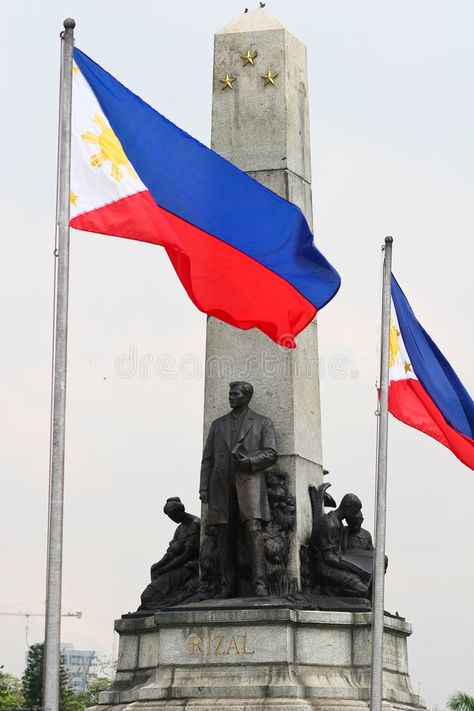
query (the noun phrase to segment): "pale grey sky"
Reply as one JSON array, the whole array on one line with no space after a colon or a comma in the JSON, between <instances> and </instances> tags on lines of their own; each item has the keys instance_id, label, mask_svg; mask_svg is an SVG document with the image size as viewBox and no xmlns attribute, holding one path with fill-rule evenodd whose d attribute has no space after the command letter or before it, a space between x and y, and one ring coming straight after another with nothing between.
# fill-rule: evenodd
<instances>
[{"instance_id":1,"label":"pale grey sky","mask_svg":"<svg viewBox=\"0 0 474 711\"><path fill-rule=\"evenodd\" d=\"M380 246L386 233L395 236L394 271L423 324L447 356L470 392L474 392L472 323L474 103L472 86L474 6L470 0L316 0L271 0L266 7L308 46L315 229L318 244L343 276L340 294L320 315L320 350L324 363L344 362L341 378L327 368L322 380L323 451L336 499L350 489L362 495L368 527L372 528L375 443L375 395ZM243 12L245 0L94 2L87 0L51 1L2 4L0 27L2 168L1 181L3 240L1 294L3 309L1 465L3 500L0 535L4 542L0 610L42 611L45 583L51 323L59 40L63 17L75 17L77 45L148 102L204 143L209 144L213 32ZM203 378L181 369L171 380L132 366L127 378L117 375L117 357L132 352L143 365L145 355L204 358L205 319L187 298L161 248L111 238L72 233L65 533L64 610L83 610L82 621L64 619L62 640L111 655L114 618L136 607L151 563L160 556L173 531L161 512L165 497L180 494L190 510L199 513L197 489L202 433ZM472 663L474 564L472 537L473 474L438 443L396 422L390 421L387 608L407 617L415 629L408 648L412 681L431 705L443 706L448 695L459 688L474 694ZM22 673L25 649L23 619L0 616L0 661L10 673ZM31 620L30 643L43 639L43 619ZM184 426L188 434L185 444L178 434Z\"/></svg>"}]
</instances>

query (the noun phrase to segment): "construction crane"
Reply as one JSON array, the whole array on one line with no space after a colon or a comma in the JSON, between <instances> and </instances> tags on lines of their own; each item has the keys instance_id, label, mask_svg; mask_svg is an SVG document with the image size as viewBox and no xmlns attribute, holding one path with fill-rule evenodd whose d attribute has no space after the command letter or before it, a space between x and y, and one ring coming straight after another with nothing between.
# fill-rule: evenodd
<instances>
[{"instance_id":1,"label":"construction crane","mask_svg":"<svg viewBox=\"0 0 474 711\"><path fill-rule=\"evenodd\" d=\"M12 612L0 611L0 615L5 616L20 616L25 618L25 632L26 644L28 650L29 648L29 618L35 616L44 617L46 613ZM60 617L74 617L81 620L82 615L82 611L77 611L75 612L62 613Z\"/></svg>"}]
</instances>

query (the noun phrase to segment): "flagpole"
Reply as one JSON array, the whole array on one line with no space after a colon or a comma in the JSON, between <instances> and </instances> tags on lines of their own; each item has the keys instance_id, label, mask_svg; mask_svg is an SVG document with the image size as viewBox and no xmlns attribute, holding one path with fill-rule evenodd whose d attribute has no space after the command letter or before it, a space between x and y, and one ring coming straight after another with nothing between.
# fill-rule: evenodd
<instances>
[{"instance_id":1,"label":"flagpole","mask_svg":"<svg viewBox=\"0 0 474 711\"><path fill-rule=\"evenodd\" d=\"M53 370L51 416L49 502L47 564L43 700L43 711L59 711L59 681L60 645L62 566L65 430L67 342L69 262L69 233L70 177L73 46L75 21L69 18L64 20L64 30L61 34L61 57L59 111L58 175L56 215L55 268L55 293L53 339Z\"/></svg>"},{"instance_id":2,"label":"flagpole","mask_svg":"<svg viewBox=\"0 0 474 711\"><path fill-rule=\"evenodd\" d=\"M381 711L383 695L383 642L384 620L384 586L385 564L386 506L388 428L389 351L390 320L391 308L391 274L393 237L385 237L382 296L381 336L380 387L377 470L376 525L375 553L372 604L372 646L371 669L371 698L370 707L371 711Z\"/></svg>"}]
</instances>

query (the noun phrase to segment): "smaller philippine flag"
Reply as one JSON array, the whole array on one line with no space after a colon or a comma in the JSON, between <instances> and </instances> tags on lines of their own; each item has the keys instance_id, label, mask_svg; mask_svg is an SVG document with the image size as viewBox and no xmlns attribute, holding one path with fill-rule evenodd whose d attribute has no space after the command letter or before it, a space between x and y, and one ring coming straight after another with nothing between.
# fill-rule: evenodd
<instances>
[{"instance_id":1,"label":"smaller philippine flag","mask_svg":"<svg viewBox=\"0 0 474 711\"><path fill-rule=\"evenodd\" d=\"M474 470L474 403L451 366L416 318L402 290L392 274L392 303L390 333L390 357L388 409L397 419L429 435L447 447L467 466Z\"/></svg>"},{"instance_id":2,"label":"smaller philippine flag","mask_svg":"<svg viewBox=\"0 0 474 711\"><path fill-rule=\"evenodd\" d=\"M336 294L340 285L339 275L315 246L312 234L301 210L269 190L177 127L139 98L83 53L75 47L73 72L72 157L71 168L70 225L77 229L152 243L164 247L180 280L194 304L202 311L241 329L257 328L281 345L295 348L294 338Z\"/></svg>"}]
</instances>

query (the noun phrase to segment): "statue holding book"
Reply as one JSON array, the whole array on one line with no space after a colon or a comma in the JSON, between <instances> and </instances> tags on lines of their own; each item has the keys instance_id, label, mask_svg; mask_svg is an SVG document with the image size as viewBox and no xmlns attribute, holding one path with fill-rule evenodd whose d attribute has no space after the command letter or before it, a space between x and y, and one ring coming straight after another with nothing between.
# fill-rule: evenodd
<instances>
[{"instance_id":1,"label":"statue holding book","mask_svg":"<svg viewBox=\"0 0 474 711\"><path fill-rule=\"evenodd\" d=\"M370 534L361 527L363 521L361 500L354 494L349 493L344 496L336 509L324 514L324 505L327 500L326 490L330 485L326 483L317 488L310 486L310 494L313 516L313 526L310 543L310 555L313 576L318 589L324 593L346 597L369 599L373 568L373 546ZM347 525L342 525L345 520Z\"/></svg>"}]
</instances>

